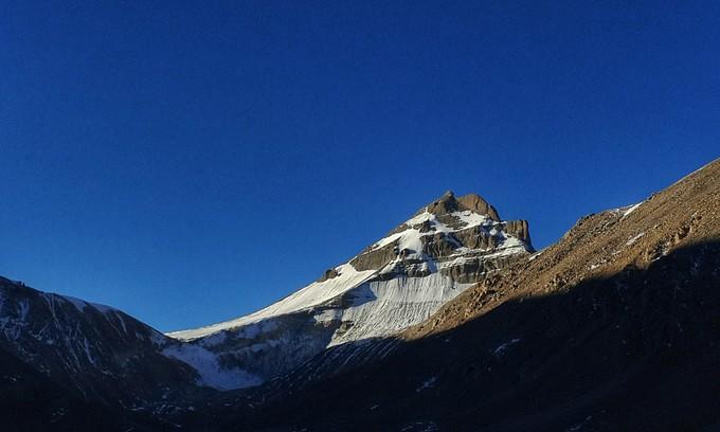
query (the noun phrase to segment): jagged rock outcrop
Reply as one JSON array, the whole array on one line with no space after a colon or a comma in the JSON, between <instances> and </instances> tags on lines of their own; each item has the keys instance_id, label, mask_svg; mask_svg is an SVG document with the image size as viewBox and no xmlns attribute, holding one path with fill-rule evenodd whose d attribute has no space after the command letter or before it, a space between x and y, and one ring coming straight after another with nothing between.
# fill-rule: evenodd
<instances>
[{"instance_id":1,"label":"jagged rock outcrop","mask_svg":"<svg viewBox=\"0 0 720 432\"><path fill-rule=\"evenodd\" d=\"M513 235L526 242L530 243L530 236L528 224L527 220L518 220L516 221L507 221L505 226L505 230L508 234Z\"/></svg>"},{"instance_id":2,"label":"jagged rock outcrop","mask_svg":"<svg viewBox=\"0 0 720 432\"><path fill-rule=\"evenodd\" d=\"M469 211L476 214L485 215L496 222L501 220L495 208L477 194L469 194L456 198L453 191L447 191L443 196L426 206L425 211L441 217L459 211Z\"/></svg>"},{"instance_id":3,"label":"jagged rock outcrop","mask_svg":"<svg viewBox=\"0 0 720 432\"><path fill-rule=\"evenodd\" d=\"M362 271L375 270L381 268L393 260L401 254L398 241L394 241L382 247L374 249L370 249L365 252L360 254L351 260L350 263L357 271Z\"/></svg>"},{"instance_id":4,"label":"jagged rock outcrop","mask_svg":"<svg viewBox=\"0 0 720 432\"><path fill-rule=\"evenodd\" d=\"M399 237L379 247L372 245L349 262L359 271L381 268L399 259L398 267L414 276L425 276L431 272L427 268L419 269L423 255L442 264L448 264L443 268L442 273L465 283L472 281L485 268L497 269L505 266L513 259L506 256L491 257L482 252L494 251L502 245L508 235L519 240L527 251L531 250L529 230L527 221L500 221L497 211L483 199L477 195L471 194L456 198L453 192L448 191L440 198L419 211L414 218L391 231L386 238ZM418 231L421 244L414 244L416 250L401 246L399 234L411 230ZM463 215L483 215L487 220L480 224L469 223L463 219ZM469 266L464 262L449 263L448 257L470 259L476 262ZM447 230L436 230L435 223L442 224ZM476 269L465 274L463 268ZM493 261L489 266L481 265L486 261ZM466 249L470 253L463 253Z\"/></svg>"},{"instance_id":5,"label":"jagged rock outcrop","mask_svg":"<svg viewBox=\"0 0 720 432\"><path fill-rule=\"evenodd\" d=\"M318 282L323 282L336 277L340 275L339 274L336 269L327 269L323 274L317 281Z\"/></svg>"}]
</instances>

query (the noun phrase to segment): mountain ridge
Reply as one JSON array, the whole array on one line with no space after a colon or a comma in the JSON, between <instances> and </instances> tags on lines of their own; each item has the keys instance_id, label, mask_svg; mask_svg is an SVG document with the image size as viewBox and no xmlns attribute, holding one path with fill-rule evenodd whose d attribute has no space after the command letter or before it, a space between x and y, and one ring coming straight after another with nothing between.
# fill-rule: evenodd
<instances>
[{"instance_id":1,"label":"mountain ridge","mask_svg":"<svg viewBox=\"0 0 720 432\"><path fill-rule=\"evenodd\" d=\"M7 372L0 379L0 414L11 415L22 402L38 412L36 418L23 420L15 430L43 430L43 424L60 425L53 430L174 430L178 424L190 430L218 431L357 430L661 430L698 429L720 424L720 389L713 378L719 373L720 325L716 312L720 303L720 158L641 202L582 217L557 243L533 253L527 223L497 220L458 206L460 199L446 193L355 256L310 284L311 300L295 291L297 302L270 310L276 313L185 341L170 338L118 310L32 289L0 277L0 362ZM474 197L469 199L476 210L491 205ZM364 255L360 269L351 263Z\"/></svg>"}]
</instances>

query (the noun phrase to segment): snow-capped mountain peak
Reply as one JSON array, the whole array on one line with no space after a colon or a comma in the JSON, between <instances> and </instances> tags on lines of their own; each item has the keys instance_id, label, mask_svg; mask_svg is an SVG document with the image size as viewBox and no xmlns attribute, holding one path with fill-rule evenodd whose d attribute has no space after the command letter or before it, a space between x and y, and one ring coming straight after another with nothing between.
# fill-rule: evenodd
<instances>
[{"instance_id":1,"label":"snow-capped mountain peak","mask_svg":"<svg viewBox=\"0 0 720 432\"><path fill-rule=\"evenodd\" d=\"M447 193L423 207L410 218L343 264L325 271L318 280L275 303L254 313L232 320L200 328L169 333L168 336L202 346L236 362L238 366L266 379L288 370L331 346L391 335L427 318L441 306L475 283L486 274L514 263L518 257L526 257L532 249L526 221L502 221L495 209L481 197L473 194L457 197L451 192Z\"/></svg>"}]
</instances>

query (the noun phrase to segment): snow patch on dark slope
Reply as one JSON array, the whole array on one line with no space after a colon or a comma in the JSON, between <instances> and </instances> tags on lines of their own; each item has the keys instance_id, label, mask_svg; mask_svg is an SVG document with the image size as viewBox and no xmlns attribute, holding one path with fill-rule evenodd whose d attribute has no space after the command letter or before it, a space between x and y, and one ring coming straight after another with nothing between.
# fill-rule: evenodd
<instances>
[{"instance_id":1,"label":"snow patch on dark slope","mask_svg":"<svg viewBox=\"0 0 720 432\"><path fill-rule=\"evenodd\" d=\"M181 361L193 367L199 373L199 384L208 386L223 390L238 389L256 386L262 383L261 379L237 367L225 368L219 362L218 356L209 351L201 346L189 344L177 344L166 347L161 352L167 356Z\"/></svg>"}]
</instances>

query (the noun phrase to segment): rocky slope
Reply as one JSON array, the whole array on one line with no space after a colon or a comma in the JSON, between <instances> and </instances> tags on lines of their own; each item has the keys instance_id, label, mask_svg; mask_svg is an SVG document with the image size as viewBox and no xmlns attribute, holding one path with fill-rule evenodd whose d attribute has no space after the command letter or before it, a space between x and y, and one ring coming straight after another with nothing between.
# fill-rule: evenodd
<instances>
[{"instance_id":1,"label":"rocky slope","mask_svg":"<svg viewBox=\"0 0 720 432\"><path fill-rule=\"evenodd\" d=\"M335 370L352 359L373 358L385 349L372 343L375 339L389 336L426 319L440 307L479 280L520 260L526 260L532 250L527 221L502 221L494 208L476 194L457 197L450 192L421 209L411 218L346 263L326 271L317 281L268 307L245 317L203 328L170 333L170 336L216 353L225 365L239 367L267 380L305 365L303 375L318 354L326 371ZM332 350L333 356L324 355L327 348L345 346L345 350Z\"/></svg>"},{"instance_id":2,"label":"rocky slope","mask_svg":"<svg viewBox=\"0 0 720 432\"><path fill-rule=\"evenodd\" d=\"M481 281L438 310L431 318L393 338L394 348L388 355L343 373L255 398L249 410L247 400L229 395L222 402L232 407L233 415L224 407L220 431L230 424L249 430L399 430L411 431L624 430L714 430L720 427L720 313L720 159L636 205L595 214L581 219L558 243L503 270L487 274ZM201 417L184 419L189 424L205 424ZM218 405L208 404L205 413L218 413Z\"/></svg>"}]
</instances>

